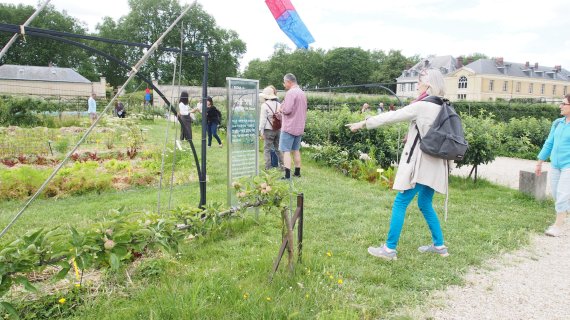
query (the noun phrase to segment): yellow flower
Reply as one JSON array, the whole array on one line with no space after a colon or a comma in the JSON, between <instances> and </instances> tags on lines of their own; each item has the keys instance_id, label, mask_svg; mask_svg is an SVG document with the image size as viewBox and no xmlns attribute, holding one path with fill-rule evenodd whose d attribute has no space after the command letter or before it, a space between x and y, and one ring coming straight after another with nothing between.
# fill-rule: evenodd
<instances>
[{"instance_id":1,"label":"yellow flower","mask_svg":"<svg viewBox=\"0 0 570 320\"><path fill-rule=\"evenodd\" d=\"M340 285L344 284L343 283L343 280L342 279L338 279L337 283Z\"/></svg>"},{"instance_id":2,"label":"yellow flower","mask_svg":"<svg viewBox=\"0 0 570 320\"><path fill-rule=\"evenodd\" d=\"M66 301L66 299L64 298L60 298L58 301L59 303L63 305Z\"/></svg>"},{"instance_id":3,"label":"yellow flower","mask_svg":"<svg viewBox=\"0 0 570 320\"><path fill-rule=\"evenodd\" d=\"M272 300L271 297L266 297L267 302L268 301L271 301Z\"/></svg>"},{"instance_id":4,"label":"yellow flower","mask_svg":"<svg viewBox=\"0 0 570 320\"><path fill-rule=\"evenodd\" d=\"M332 257L332 252L329 251L325 254L329 257Z\"/></svg>"},{"instance_id":5,"label":"yellow flower","mask_svg":"<svg viewBox=\"0 0 570 320\"><path fill-rule=\"evenodd\" d=\"M378 171L377 172L381 174L382 172L383 174L384 170L380 168L376 170Z\"/></svg>"},{"instance_id":6,"label":"yellow flower","mask_svg":"<svg viewBox=\"0 0 570 320\"><path fill-rule=\"evenodd\" d=\"M81 284L77 283L75 285L76 288L80 288L81 286Z\"/></svg>"},{"instance_id":7,"label":"yellow flower","mask_svg":"<svg viewBox=\"0 0 570 320\"><path fill-rule=\"evenodd\" d=\"M334 278L331 274L329 277L330 279L334 279Z\"/></svg>"},{"instance_id":8,"label":"yellow flower","mask_svg":"<svg viewBox=\"0 0 570 320\"><path fill-rule=\"evenodd\" d=\"M248 293L244 293L243 295L243 299L246 300L249 298L249 294Z\"/></svg>"}]
</instances>

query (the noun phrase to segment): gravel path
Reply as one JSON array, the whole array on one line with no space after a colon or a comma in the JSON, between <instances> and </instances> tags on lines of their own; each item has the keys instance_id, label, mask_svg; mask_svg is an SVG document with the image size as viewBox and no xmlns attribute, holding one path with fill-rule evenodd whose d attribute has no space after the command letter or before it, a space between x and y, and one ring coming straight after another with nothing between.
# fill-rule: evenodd
<instances>
[{"instance_id":1,"label":"gravel path","mask_svg":"<svg viewBox=\"0 0 570 320\"><path fill-rule=\"evenodd\" d=\"M510 187L517 190L519 186L519 173L521 170L525 171L534 172L537 161L502 157L498 157L491 163L478 166L478 177L481 177L493 183ZM466 167L456 168L451 171L452 175L467 177L472 168L471 166ZM542 165L542 170L547 172L550 171L550 163L546 162ZM550 180L547 178L546 194L551 195L550 184Z\"/></svg>"},{"instance_id":2,"label":"gravel path","mask_svg":"<svg viewBox=\"0 0 570 320\"><path fill-rule=\"evenodd\" d=\"M435 307L426 314L424 318L457 320L464 319L570 319L570 235L570 225L568 221L564 227L565 235L560 237L535 236L530 247L500 257L487 262L486 267L473 270L466 277L466 285L462 287L453 286L444 292L434 294L434 303L440 305Z\"/></svg>"},{"instance_id":3,"label":"gravel path","mask_svg":"<svg viewBox=\"0 0 570 320\"><path fill-rule=\"evenodd\" d=\"M529 247L498 257L487 262L484 267L475 269L467 274L465 286L452 286L445 291L434 293L431 311L416 313L417 318L432 319L559 319L570 319L570 221L566 220L563 236L555 238L542 235L535 236ZM480 175L490 181L518 189L518 170L533 171L536 161L505 158L499 158L492 163L484 166L478 171ZM454 169L454 174L466 176L471 168ZM545 163L544 170L550 169Z\"/></svg>"}]
</instances>

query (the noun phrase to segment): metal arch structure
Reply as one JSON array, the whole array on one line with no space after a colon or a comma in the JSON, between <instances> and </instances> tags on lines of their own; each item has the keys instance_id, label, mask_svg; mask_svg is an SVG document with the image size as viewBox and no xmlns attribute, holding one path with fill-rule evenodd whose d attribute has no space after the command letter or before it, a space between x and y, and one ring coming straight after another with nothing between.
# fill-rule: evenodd
<instances>
[{"instance_id":1,"label":"metal arch structure","mask_svg":"<svg viewBox=\"0 0 570 320\"><path fill-rule=\"evenodd\" d=\"M304 88L304 91L310 92L313 91L330 90L329 91L336 89L357 88L380 88L386 90L398 100L400 107L403 107L403 104L401 100L396 94L396 93L381 83L371 83L369 84L351 85L337 86L331 87L313 88L315 89L308 88Z\"/></svg>"},{"instance_id":2,"label":"metal arch structure","mask_svg":"<svg viewBox=\"0 0 570 320\"><path fill-rule=\"evenodd\" d=\"M6 32L16 34L20 34L24 31L26 35L46 38L65 43L84 49L116 63L120 66L130 71L133 68L119 59L105 52L82 43L64 38L67 37L98 41L102 42L147 48L151 48L151 45L103 38L91 36L87 36L64 32L36 28L26 27L21 30L20 26L11 24L0 24L0 32ZM201 164L198 158L196 150L192 140L189 141L196 165L200 187L200 196L199 207L203 208L206 203L206 149L205 145L206 137L206 117L202 117L202 133ZM174 48L163 47L159 50L191 55L204 58L202 93L202 109L203 115L207 111L206 106L207 92L208 64L209 52L204 52L186 51ZM182 123L175 108L162 92L148 79L139 73L135 75L149 85L164 101L178 120L186 136L189 136L188 129Z\"/></svg>"}]
</instances>

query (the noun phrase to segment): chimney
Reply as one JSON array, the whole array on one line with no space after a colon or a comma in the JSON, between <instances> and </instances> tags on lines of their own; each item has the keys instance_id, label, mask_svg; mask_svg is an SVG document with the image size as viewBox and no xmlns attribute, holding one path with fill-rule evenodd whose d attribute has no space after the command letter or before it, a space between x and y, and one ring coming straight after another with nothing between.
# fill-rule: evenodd
<instances>
[{"instance_id":1,"label":"chimney","mask_svg":"<svg viewBox=\"0 0 570 320\"><path fill-rule=\"evenodd\" d=\"M463 67L463 56L460 56L456 58L456 69L461 69L459 68Z\"/></svg>"},{"instance_id":2,"label":"chimney","mask_svg":"<svg viewBox=\"0 0 570 320\"><path fill-rule=\"evenodd\" d=\"M560 72L561 70L561 65L555 65L554 71L556 72Z\"/></svg>"},{"instance_id":3,"label":"chimney","mask_svg":"<svg viewBox=\"0 0 570 320\"><path fill-rule=\"evenodd\" d=\"M527 60L525 64L525 69L529 69L529 63Z\"/></svg>"},{"instance_id":4,"label":"chimney","mask_svg":"<svg viewBox=\"0 0 570 320\"><path fill-rule=\"evenodd\" d=\"M467 60L467 64L469 64L473 62L473 57L468 57Z\"/></svg>"},{"instance_id":5,"label":"chimney","mask_svg":"<svg viewBox=\"0 0 570 320\"><path fill-rule=\"evenodd\" d=\"M499 57L495 59L497 66L503 66L504 64L504 62L503 57Z\"/></svg>"},{"instance_id":6,"label":"chimney","mask_svg":"<svg viewBox=\"0 0 570 320\"><path fill-rule=\"evenodd\" d=\"M428 59L427 58L424 62L424 67L427 68L428 68L428 67L430 63Z\"/></svg>"},{"instance_id":7,"label":"chimney","mask_svg":"<svg viewBox=\"0 0 570 320\"><path fill-rule=\"evenodd\" d=\"M538 69L538 62L535 62L534 68L535 70Z\"/></svg>"}]
</instances>

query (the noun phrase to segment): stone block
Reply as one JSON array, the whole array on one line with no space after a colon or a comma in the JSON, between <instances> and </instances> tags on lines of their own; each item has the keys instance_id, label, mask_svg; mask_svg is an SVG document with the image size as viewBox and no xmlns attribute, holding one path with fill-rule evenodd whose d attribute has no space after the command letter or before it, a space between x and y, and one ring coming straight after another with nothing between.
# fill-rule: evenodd
<instances>
[{"instance_id":1,"label":"stone block","mask_svg":"<svg viewBox=\"0 0 570 320\"><path fill-rule=\"evenodd\" d=\"M524 171L521 170L519 176L519 191L520 191L533 197L538 200L542 200L546 199L547 172L543 171L541 175L537 177L534 172Z\"/></svg>"}]
</instances>

